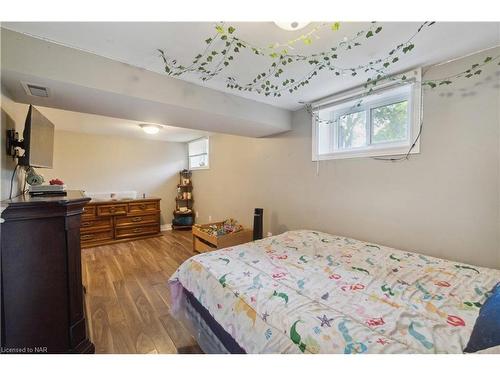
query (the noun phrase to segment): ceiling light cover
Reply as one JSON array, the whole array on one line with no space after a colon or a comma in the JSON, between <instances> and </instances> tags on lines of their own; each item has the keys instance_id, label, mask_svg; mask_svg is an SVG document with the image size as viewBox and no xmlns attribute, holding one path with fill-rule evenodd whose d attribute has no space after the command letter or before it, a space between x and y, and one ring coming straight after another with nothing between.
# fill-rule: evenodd
<instances>
[{"instance_id":1,"label":"ceiling light cover","mask_svg":"<svg viewBox=\"0 0 500 375\"><path fill-rule=\"evenodd\" d=\"M146 124L142 124L140 125L139 125L145 133L150 134L156 134L160 131L161 127L157 125Z\"/></svg>"},{"instance_id":2,"label":"ceiling light cover","mask_svg":"<svg viewBox=\"0 0 500 375\"><path fill-rule=\"evenodd\" d=\"M301 29L305 27L310 23L308 22L301 22L294 21L290 22L273 22L280 28L289 31L293 31Z\"/></svg>"}]
</instances>

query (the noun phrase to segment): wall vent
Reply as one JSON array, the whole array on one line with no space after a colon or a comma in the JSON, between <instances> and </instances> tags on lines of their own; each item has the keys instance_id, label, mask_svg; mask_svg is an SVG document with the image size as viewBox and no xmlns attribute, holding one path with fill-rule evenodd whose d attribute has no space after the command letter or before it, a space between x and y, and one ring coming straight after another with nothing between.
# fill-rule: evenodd
<instances>
[{"instance_id":1,"label":"wall vent","mask_svg":"<svg viewBox=\"0 0 500 375\"><path fill-rule=\"evenodd\" d=\"M42 97L49 97L49 89L46 87L39 85L29 83L21 82L22 85L27 95L31 96Z\"/></svg>"}]
</instances>

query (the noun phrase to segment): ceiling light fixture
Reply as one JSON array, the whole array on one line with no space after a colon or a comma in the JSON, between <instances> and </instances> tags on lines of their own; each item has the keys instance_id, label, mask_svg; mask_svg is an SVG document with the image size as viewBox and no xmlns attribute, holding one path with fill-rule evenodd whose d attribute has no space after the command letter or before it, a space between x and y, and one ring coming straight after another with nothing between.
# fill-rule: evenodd
<instances>
[{"instance_id":1,"label":"ceiling light fixture","mask_svg":"<svg viewBox=\"0 0 500 375\"><path fill-rule=\"evenodd\" d=\"M148 134L156 134L160 131L161 127L162 126L157 125L147 124L141 124L139 125L144 132Z\"/></svg>"},{"instance_id":2,"label":"ceiling light fixture","mask_svg":"<svg viewBox=\"0 0 500 375\"><path fill-rule=\"evenodd\" d=\"M310 23L308 22L300 22L294 21L292 22L274 22L278 27L284 30L291 31L293 31L301 29L305 27Z\"/></svg>"}]
</instances>

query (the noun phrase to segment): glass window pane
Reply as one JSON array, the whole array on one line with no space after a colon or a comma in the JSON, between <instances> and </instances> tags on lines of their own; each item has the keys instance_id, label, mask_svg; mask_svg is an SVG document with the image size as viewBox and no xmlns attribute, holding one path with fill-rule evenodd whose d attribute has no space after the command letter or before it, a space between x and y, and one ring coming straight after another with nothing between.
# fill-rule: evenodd
<instances>
[{"instance_id":1,"label":"glass window pane","mask_svg":"<svg viewBox=\"0 0 500 375\"><path fill-rule=\"evenodd\" d=\"M206 167L208 164L208 155L206 154L202 154L204 155L194 156L189 158L190 164L190 169L195 168Z\"/></svg>"},{"instance_id":2,"label":"glass window pane","mask_svg":"<svg viewBox=\"0 0 500 375\"><path fill-rule=\"evenodd\" d=\"M318 154L327 154L331 152L332 128L333 128L330 124L324 123L320 123L318 126Z\"/></svg>"},{"instance_id":3,"label":"glass window pane","mask_svg":"<svg viewBox=\"0 0 500 375\"><path fill-rule=\"evenodd\" d=\"M361 111L359 112L351 113L344 115L339 118L338 134L339 142L339 149L346 149L366 146L367 133L366 132L366 111Z\"/></svg>"},{"instance_id":4,"label":"glass window pane","mask_svg":"<svg viewBox=\"0 0 500 375\"><path fill-rule=\"evenodd\" d=\"M207 153L207 149L208 139L204 138L199 140L189 142L188 147L189 155L195 155L200 154Z\"/></svg>"},{"instance_id":5,"label":"glass window pane","mask_svg":"<svg viewBox=\"0 0 500 375\"><path fill-rule=\"evenodd\" d=\"M328 121L323 121L318 123L318 132L317 136L318 142L318 154L327 154L333 152L333 148L334 130L334 126L332 122L328 122L333 118L333 111L323 110L318 113L319 117Z\"/></svg>"},{"instance_id":6,"label":"glass window pane","mask_svg":"<svg viewBox=\"0 0 500 375\"><path fill-rule=\"evenodd\" d=\"M372 132L372 143L392 142L403 141L407 139L408 135L408 101L404 101L392 104L372 109L372 121L373 125Z\"/></svg>"}]
</instances>

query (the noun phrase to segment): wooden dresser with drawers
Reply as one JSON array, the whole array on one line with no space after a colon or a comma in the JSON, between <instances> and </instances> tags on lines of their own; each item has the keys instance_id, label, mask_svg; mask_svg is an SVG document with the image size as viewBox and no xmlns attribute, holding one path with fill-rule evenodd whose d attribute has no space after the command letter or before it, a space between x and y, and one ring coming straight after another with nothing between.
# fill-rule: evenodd
<instances>
[{"instance_id":1,"label":"wooden dresser with drawers","mask_svg":"<svg viewBox=\"0 0 500 375\"><path fill-rule=\"evenodd\" d=\"M102 245L155 236L160 234L160 198L143 198L145 199L127 200L105 200L91 201L85 206L81 224L81 246L82 248Z\"/></svg>"}]
</instances>

